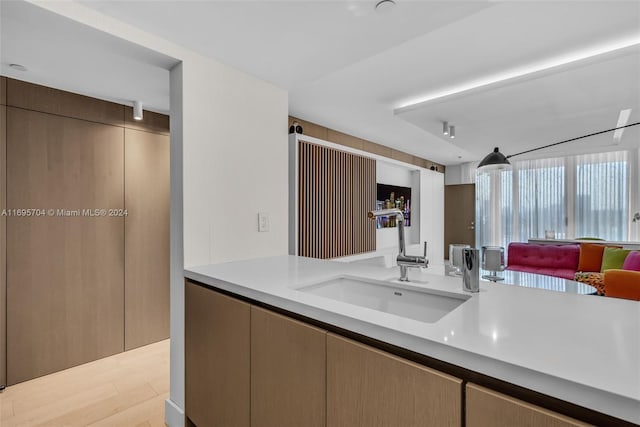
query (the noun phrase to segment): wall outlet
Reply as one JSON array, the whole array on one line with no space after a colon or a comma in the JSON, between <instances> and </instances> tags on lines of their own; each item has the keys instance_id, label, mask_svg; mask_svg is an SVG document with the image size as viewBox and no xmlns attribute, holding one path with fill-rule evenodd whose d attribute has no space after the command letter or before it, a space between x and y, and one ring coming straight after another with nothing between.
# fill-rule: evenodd
<instances>
[{"instance_id":1,"label":"wall outlet","mask_svg":"<svg viewBox=\"0 0 640 427\"><path fill-rule=\"evenodd\" d=\"M268 232L269 230L269 214L266 212L259 212L258 215L258 231L261 232Z\"/></svg>"}]
</instances>

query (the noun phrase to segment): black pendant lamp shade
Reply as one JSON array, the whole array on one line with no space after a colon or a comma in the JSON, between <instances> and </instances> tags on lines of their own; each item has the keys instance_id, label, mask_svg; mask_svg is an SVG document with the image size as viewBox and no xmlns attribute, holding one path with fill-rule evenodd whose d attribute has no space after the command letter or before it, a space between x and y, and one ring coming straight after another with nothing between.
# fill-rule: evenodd
<instances>
[{"instance_id":1,"label":"black pendant lamp shade","mask_svg":"<svg viewBox=\"0 0 640 427\"><path fill-rule=\"evenodd\" d=\"M506 156L500 152L498 147L495 147L493 152L490 153L479 163L478 168L493 169L510 169L511 165Z\"/></svg>"},{"instance_id":2,"label":"black pendant lamp shade","mask_svg":"<svg viewBox=\"0 0 640 427\"><path fill-rule=\"evenodd\" d=\"M629 127L640 125L640 122L633 123L620 126L614 128L592 133L574 138L569 139L539 147L506 156L499 152L499 148L495 147L493 152L487 155L479 164L477 168L479 169L490 170L510 169L511 165L508 158L525 154L566 143L597 135L622 129Z\"/></svg>"}]
</instances>

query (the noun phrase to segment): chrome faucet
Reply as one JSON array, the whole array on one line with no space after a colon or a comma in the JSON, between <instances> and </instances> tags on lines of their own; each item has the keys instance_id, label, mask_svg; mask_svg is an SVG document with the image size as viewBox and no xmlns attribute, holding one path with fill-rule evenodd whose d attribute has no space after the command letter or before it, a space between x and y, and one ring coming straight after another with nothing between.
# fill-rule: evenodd
<instances>
[{"instance_id":1,"label":"chrome faucet","mask_svg":"<svg viewBox=\"0 0 640 427\"><path fill-rule=\"evenodd\" d=\"M405 248L404 215L400 209L393 208L391 209L376 210L368 212L368 218L372 219L372 220L380 216L395 216L397 220L399 245L399 253L396 259L397 263L400 268L400 281L409 281L408 276L408 268L424 268L428 267L427 250L427 242L424 243L424 256L416 256L406 255Z\"/></svg>"}]
</instances>

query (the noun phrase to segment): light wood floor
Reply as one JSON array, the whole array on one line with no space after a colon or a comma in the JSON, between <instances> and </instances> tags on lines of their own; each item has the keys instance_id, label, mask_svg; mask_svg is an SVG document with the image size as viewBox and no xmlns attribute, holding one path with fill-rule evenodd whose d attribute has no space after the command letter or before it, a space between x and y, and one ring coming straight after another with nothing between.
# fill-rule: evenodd
<instances>
[{"instance_id":1,"label":"light wood floor","mask_svg":"<svg viewBox=\"0 0 640 427\"><path fill-rule=\"evenodd\" d=\"M169 386L169 340L160 342L79 366L9 387L0 396L0 426L52 426L110 426L143 427L164 426L164 401L168 398Z\"/></svg>"}]
</instances>

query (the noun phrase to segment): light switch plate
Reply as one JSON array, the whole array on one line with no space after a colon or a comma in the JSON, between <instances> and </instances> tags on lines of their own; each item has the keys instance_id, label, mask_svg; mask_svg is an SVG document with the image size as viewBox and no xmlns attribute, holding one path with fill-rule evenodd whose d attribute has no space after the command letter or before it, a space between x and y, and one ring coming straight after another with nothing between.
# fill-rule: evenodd
<instances>
[{"instance_id":1,"label":"light switch plate","mask_svg":"<svg viewBox=\"0 0 640 427\"><path fill-rule=\"evenodd\" d=\"M258 215L258 231L261 232L268 232L269 230L269 214L266 212L259 212Z\"/></svg>"}]
</instances>

